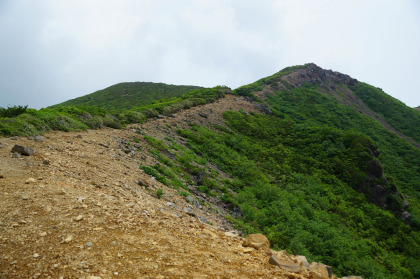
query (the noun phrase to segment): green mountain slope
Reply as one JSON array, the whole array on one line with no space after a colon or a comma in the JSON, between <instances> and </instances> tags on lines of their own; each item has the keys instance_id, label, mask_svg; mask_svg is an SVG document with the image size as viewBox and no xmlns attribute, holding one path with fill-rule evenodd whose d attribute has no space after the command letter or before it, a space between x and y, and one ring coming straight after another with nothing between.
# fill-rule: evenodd
<instances>
[{"instance_id":1,"label":"green mountain slope","mask_svg":"<svg viewBox=\"0 0 420 279\"><path fill-rule=\"evenodd\" d=\"M420 119L420 111L412 109L396 99L386 94L380 89L364 83L360 83L352 89L355 93L367 106L385 119L388 123L401 132L410 137L417 142L420 142L420 131L419 127Z\"/></svg>"},{"instance_id":2,"label":"green mountain slope","mask_svg":"<svg viewBox=\"0 0 420 279\"><path fill-rule=\"evenodd\" d=\"M121 110L130 109L134 107L138 107L149 104L157 100L165 98L177 97L196 89L202 88L197 86L171 85L162 83L140 82L127 82L125 83L120 83L87 95L70 100L64 102L50 107L78 106L82 105L87 106L99 107L114 110Z\"/></svg>"}]
</instances>

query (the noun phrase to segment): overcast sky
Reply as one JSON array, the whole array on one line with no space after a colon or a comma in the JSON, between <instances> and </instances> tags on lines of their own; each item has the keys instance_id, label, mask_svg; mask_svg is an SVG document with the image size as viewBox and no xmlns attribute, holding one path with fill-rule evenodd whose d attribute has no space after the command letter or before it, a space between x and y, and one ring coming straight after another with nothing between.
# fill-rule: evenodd
<instances>
[{"instance_id":1,"label":"overcast sky","mask_svg":"<svg viewBox=\"0 0 420 279\"><path fill-rule=\"evenodd\" d=\"M206 86L227 85L233 89L274 73L288 66L297 65L313 62L325 69L330 69L341 72L378 87L411 107L420 105L420 1L416 0L305 0L261 0L257 1L239 0L117 0L113 1L97 0L0 0L0 106L17 105L28 105L33 108L41 108L94 92L120 82L139 81L163 82L169 84Z\"/></svg>"}]
</instances>

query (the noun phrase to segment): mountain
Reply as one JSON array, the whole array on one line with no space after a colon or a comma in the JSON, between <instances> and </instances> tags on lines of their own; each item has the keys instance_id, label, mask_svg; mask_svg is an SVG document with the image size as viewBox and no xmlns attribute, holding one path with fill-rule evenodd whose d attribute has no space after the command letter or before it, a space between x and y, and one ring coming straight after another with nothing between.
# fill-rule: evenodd
<instances>
[{"instance_id":1,"label":"mountain","mask_svg":"<svg viewBox=\"0 0 420 279\"><path fill-rule=\"evenodd\" d=\"M138 107L149 104L157 100L165 98L178 97L192 90L202 88L198 86L170 85L162 83L142 82L126 82L124 83L120 83L109 87L84 96L69 100L50 107L79 106L91 106L109 109L119 110L130 109L134 107Z\"/></svg>"},{"instance_id":2,"label":"mountain","mask_svg":"<svg viewBox=\"0 0 420 279\"><path fill-rule=\"evenodd\" d=\"M17 164L40 177L52 187L63 185L73 199L61 198L53 199L61 216L102 216L94 224L107 223L106 232L113 237L102 239L112 253L96 249L74 258L64 256L65 250L60 245L55 255L68 266L85 258L92 259L114 269L118 261L129 271L141 268L136 265L124 265L125 253L129 260L146 257L163 269L150 271L153 276L178 276L170 273L186 267L185 263L166 261L161 257L179 258L181 252L194 264L194 254L200 264L202 255L215 260L208 263L214 270L202 269L202 273L214 278L227 271L219 262L232 266L218 251L231 255L232 249L224 247L221 240L206 246L214 256L209 256L202 248L179 242L172 248L172 241L185 239L181 232L188 233L188 222L192 223L190 232L195 241L210 226L231 230L233 225L241 235L261 233L267 236L273 249L306 256L309 261L330 265L337 276L356 274L368 278L420 278L420 160L418 112L386 94L380 89L337 72L323 69L312 63L286 68L273 75L233 90L223 87L196 89L177 97L158 100L127 111L101 108L63 106L38 110L17 111L15 117L1 118L0 131L3 135L33 135L51 130L73 131L108 126L126 129L103 129L97 132L83 132L81 140L75 133L45 133L46 142L40 145L25 138L12 138L4 140L9 148L16 141L41 149L32 161L26 158L4 163L4 168ZM47 202L40 186L29 199L15 198L16 203L3 203L12 208L2 210L9 213L1 220L5 225L16 219L17 225L7 231L6 237L14 240L5 247L13 251L11 244L29 238L26 249L20 249L18 259L25 258L27 248L45 252L49 245L36 245L33 231L18 231L22 217L18 213L18 207L24 208L28 200L38 207ZM300 278L297 274L272 274L272 266L265 262L246 267L238 277L275 277ZM77 245L90 241L78 231L90 232L89 223L77 222L74 228L62 220L53 223L43 223L45 227L55 226L62 229L63 242L71 232L81 238ZM158 226L171 227L167 222L181 225L172 231L175 237L165 234L157 236ZM72 207L79 211L71 215L69 202L87 196L89 203ZM16 185L25 197L30 189L15 179L4 185ZM143 245L148 249L138 249L135 235L144 233ZM133 216L144 215L142 224L131 224ZM265 261L252 249L248 251L254 259ZM163 197L166 204L151 202L150 197L158 199ZM4 266L11 270L13 260L8 259ZM182 212L187 219L172 220ZM9 176L25 177L12 171L7 172ZM169 248L171 253L162 255L155 254ZM96 197L104 197L97 209ZM156 243L153 253L147 241ZM37 216L28 209L24 216ZM303 272L302 278L315 277ZM56 264L56 260L48 258L50 265ZM125 239L120 244L117 234ZM97 270L95 264L88 270ZM260 275L251 272L259 269ZM109 277L108 270L102 276Z\"/></svg>"}]
</instances>

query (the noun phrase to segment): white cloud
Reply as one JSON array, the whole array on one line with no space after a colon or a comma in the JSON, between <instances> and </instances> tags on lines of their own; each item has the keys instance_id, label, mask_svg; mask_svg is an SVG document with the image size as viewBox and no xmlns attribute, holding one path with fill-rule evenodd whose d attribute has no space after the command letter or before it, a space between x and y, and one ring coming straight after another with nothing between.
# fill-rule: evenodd
<instances>
[{"instance_id":1,"label":"white cloud","mask_svg":"<svg viewBox=\"0 0 420 279\"><path fill-rule=\"evenodd\" d=\"M122 81L147 81L208 86L223 84L234 87L249 83L278 71L287 66L311 62L349 74L359 79L383 88L387 92L412 106L420 104L416 94L408 94L416 89L415 79L420 73L419 65L420 33L420 6L413 1L334 1L330 0L308 1L241 1L237 0L173 1L167 0L145 1L126 0L122 1L55 1L41 0L37 1L9 0L0 3L0 34L3 39L0 48L0 106L11 104L28 104L32 107L42 107L80 96Z\"/></svg>"}]
</instances>

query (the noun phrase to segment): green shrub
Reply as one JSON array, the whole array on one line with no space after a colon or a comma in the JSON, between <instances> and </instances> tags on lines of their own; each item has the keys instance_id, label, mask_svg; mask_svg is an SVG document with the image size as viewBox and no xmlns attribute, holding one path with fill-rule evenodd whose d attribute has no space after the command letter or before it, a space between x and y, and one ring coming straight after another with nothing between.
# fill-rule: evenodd
<instances>
[{"instance_id":1,"label":"green shrub","mask_svg":"<svg viewBox=\"0 0 420 279\"><path fill-rule=\"evenodd\" d=\"M15 117L22 114L26 112L27 108L27 106L12 106L14 107L10 107L4 108L0 107L0 117L5 117L10 118Z\"/></svg>"},{"instance_id":2,"label":"green shrub","mask_svg":"<svg viewBox=\"0 0 420 279\"><path fill-rule=\"evenodd\" d=\"M161 198L164 194L164 193L163 189L160 188L156 190L155 194L158 199L162 199Z\"/></svg>"}]
</instances>

